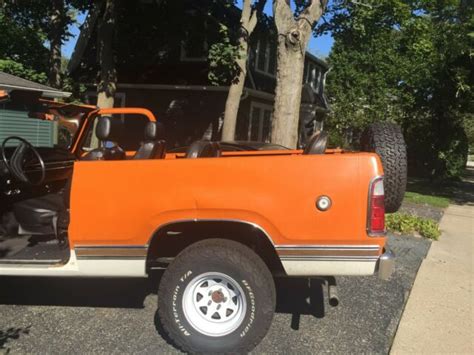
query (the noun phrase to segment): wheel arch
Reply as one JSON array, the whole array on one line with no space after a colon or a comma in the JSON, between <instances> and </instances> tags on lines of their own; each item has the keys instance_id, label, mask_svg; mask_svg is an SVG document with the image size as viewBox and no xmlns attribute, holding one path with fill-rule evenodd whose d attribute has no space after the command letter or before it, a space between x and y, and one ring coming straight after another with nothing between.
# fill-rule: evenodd
<instances>
[{"instance_id":1,"label":"wheel arch","mask_svg":"<svg viewBox=\"0 0 474 355\"><path fill-rule=\"evenodd\" d=\"M284 269L276 250L272 239L269 233L262 227L256 223L242 220L220 219L191 219L189 220L180 220L169 222L159 226L154 232L150 238L148 245L147 260L147 272L153 265L162 264L161 260L173 258L190 245L203 240L216 238L221 239L233 240L249 247L258 255L259 255L273 274L284 274Z\"/></svg>"}]
</instances>

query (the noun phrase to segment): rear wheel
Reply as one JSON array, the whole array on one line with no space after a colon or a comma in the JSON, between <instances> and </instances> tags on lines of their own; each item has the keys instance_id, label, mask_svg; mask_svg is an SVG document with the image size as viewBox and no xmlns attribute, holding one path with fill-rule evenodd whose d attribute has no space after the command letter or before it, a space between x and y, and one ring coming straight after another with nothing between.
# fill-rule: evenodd
<instances>
[{"instance_id":1,"label":"rear wheel","mask_svg":"<svg viewBox=\"0 0 474 355\"><path fill-rule=\"evenodd\" d=\"M407 181L407 157L406 146L401 129L398 125L387 122L378 122L370 125L363 133L361 139L361 149L364 151L377 153L380 157L384 171L385 205L386 212L391 213L396 212L400 207L404 197Z\"/></svg>"},{"instance_id":2,"label":"rear wheel","mask_svg":"<svg viewBox=\"0 0 474 355\"><path fill-rule=\"evenodd\" d=\"M247 352L253 349L267 333L272 321L276 300L274 281L270 272L260 257L247 247L234 241L215 239L210 239L193 244L180 253L164 273L158 291L158 314L163 328L175 344L183 351L195 353Z\"/></svg>"}]
</instances>

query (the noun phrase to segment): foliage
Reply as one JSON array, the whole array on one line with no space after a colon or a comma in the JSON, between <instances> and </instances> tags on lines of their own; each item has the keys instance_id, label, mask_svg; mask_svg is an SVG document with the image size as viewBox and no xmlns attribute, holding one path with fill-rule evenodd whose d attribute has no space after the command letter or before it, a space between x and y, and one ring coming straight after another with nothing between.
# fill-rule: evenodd
<instances>
[{"instance_id":1,"label":"foliage","mask_svg":"<svg viewBox=\"0 0 474 355\"><path fill-rule=\"evenodd\" d=\"M25 66L10 59L0 59L0 71L20 77L31 81L43 84L47 83L47 76L44 72L40 73L32 69L26 68Z\"/></svg>"},{"instance_id":2,"label":"foliage","mask_svg":"<svg viewBox=\"0 0 474 355\"><path fill-rule=\"evenodd\" d=\"M91 7L92 2L84 0L58 0L62 8L59 13L51 0L5 0L2 7L2 12L18 26L22 28L30 28L46 39L50 39L56 35L60 36L62 41L66 40L72 35L69 31L69 26L73 24L76 20L76 15L78 11L86 11ZM51 19L53 15L59 17L55 24Z\"/></svg>"},{"instance_id":3,"label":"foliage","mask_svg":"<svg viewBox=\"0 0 474 355\"><path fill-rule=\"evenodd\" d=\"M39 72L46 72L48 67L47 56L47 50L43 43L46 39L44 35L33 28L26 26L22 26L13 21L11 17L7 16L0 7L0 59L9 59L14 62Z\"/></svg>"},{"instance_id":4,"label":"foliage","mask_svg":"<svg viewBox=\"0 0 474 355\"><path fill-rule=\"evenodd\" d=\"M419 204L424 204L436 207L444 208L448 207L450 203L450 199L446 197L422 194L414 192L407 191L405 194L404 201Z\"/></svg>"},{"instance_id":5,"label":"foliage","mask_svg":"<svg viewBox=\"0 0 474 355\"><path fill-rule=\"evenodd\" d=\"M69 26L74 23L78 11L87 11L92 3L84 0L60 0L56 1L18 0L7 0L0 3L0 59L4 60L2 67L4 71L40 83L45 83L46 75L52 73L53 69L50 53L46 45L52 46L52 41L59 45L58 53L60 49L60 44L70 37ZM63 80L65 87L69 84Z\"/></svg>"},{"instance_id":6,"label":"foliage","mask_svg":"<svg viewBox=\"0 0 474 355\"><path fill-rule=\"evenodd\" d=\"M464 130L465 130L468 141L470 154L474 154L474 113L469 113L471 114L466 114L464 120Z\"/></svg>"},{"instance_id":7,"label":"foliage","mask_svg":"<svg viewBox=\"0 0 474 355\"><path fill-rule=\"evenodd\" d=\"M234 78L238 76L240 69L237 63L237 59L240 59L241 54L240 53L241 50L238 44L233 44L237 41L230 35L228 27L220 23L220 32L222 36L222 40L211 45L208 56L209 66L208 78L212 85L228 84Z\"/></svg>"},{"instance_id":8,"label":"foliage","mask_svg":"<svg viewBox=\"0 0 474 355\"><path fill-rule=\"evenodd\" d=\"M251 0L252 11L256 11L257 21L257 27L255 32L253 27L251 31L245 28L246 24L242 23L242 17L239 22L234 20L224 23L217 19L219 30L219 37L217 41L211 45L208 56L209 69L208 78L212 85L228 85L235 82L240 72L240 68L237 62L240 59L248 59L246 54L242 52L242 46L239 46L239 38L243 38L249 43L251 38L256 36L251 33L263 31L266 32L267 38L269 32L273 30L274 22L270 17L263 12L266 0ZM211 0L215 3L222 2L229 13L235 12L235 0Z\"/></svg>"},{"instance_id":9,"label":"foliage","mask_svg":"<svg viewBox=\"0 0 474 355\"><path fill-rule=\"evenodd\" d=\"M387 229L394 232L398 232L404 234L411 234L416 232L422 236L429 239L438 240L440 235L439 225L433 220L420 217L397 212L392 214L387 214L385 219L386 223Z\"/></svg>"},{"instance_id":10,"label":"foliage","mask_svg":"<svg viewBox=\"0 0 474 355\"><path fill-rule=\"evenodd\" d=\"M467 155L467 138L465 130L469 125L467 117L472 117L474 92L473 59L474 7L461 0L389 0L354 2L332 1L330 20L316 29L317 33L331 31L336 41L329 59L333 69L328 77L328 92L333 110L327 122L333 136L345 145L350 141L357 141L358 134L368 123L380 120L398 122L402 127L407 141L411 172L427 175L437 179L456 177L463 172Z\"/></svg>"}]
</instances>

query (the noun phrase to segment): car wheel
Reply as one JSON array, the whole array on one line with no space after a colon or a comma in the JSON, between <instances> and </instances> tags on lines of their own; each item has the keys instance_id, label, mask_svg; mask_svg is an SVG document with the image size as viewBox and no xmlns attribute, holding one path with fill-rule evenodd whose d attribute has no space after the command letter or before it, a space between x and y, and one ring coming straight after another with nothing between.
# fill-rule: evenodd
<instances>
[{"instance_id":1,"label":"car wheel","mask_svg":"<svg viewBox=\"0 0 474 355\"><path fill-rule=\"evenodd\" d=\"M197 353L246 353L253 349L265 336L272 322L276 301L275 287L273 277L262 259L248 247L233 241L218 239L208 239L191 245L180 253L169 266L163 275L158 289L158 314L162 327L177 347L186 352Z\"/></svg>"},{"instance_id":2,"label":"car wheel","mask_svg":"<svg viewBox=\"0 0 474 355\"><path fill-rule=\"evenodd\" d=\"M361 137L361 149L364 151L377 153L380 157L384 171L385 207L386 212L391 213L396 212L400 207L404 197L407 181L407 155L406 146L401 129L398 125L387 122L378 122L370 125L363 133Z\"/></svg>"}]
</instances>

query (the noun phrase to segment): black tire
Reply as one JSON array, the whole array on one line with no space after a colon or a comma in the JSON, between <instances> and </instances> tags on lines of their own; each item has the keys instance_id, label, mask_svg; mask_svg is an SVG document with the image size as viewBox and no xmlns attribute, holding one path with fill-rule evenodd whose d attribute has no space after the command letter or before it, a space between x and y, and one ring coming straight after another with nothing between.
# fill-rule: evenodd
<instances>
[{"instance_id":1,"label":"black tire","mask_svg":"<svg viewBox=\"0 0 474 355\"><path fill-rule=\"evenodd\" d=\"M361 137L361 149L364 151L377 153L381 159L384 171L385 205L385 209L387 213L392 213L397 211L401 206L405 193L407 181L407 155L406 146L402 132L399 126L395 124L387 122L378 122L370 125L363 133Z\"/></svg>"},{"instance_id":2,"label":"black tire","mask_svg":"<svg viewBox=\"0 0 474 355\"><path fill-rule=\"evenodd\" d=\"M195 353L246 353L256 347L265 336L272 322L276 301L276 294L274 282L272 275L262 259L249 248L239 243L233 241L220 239L208 239L191 245L180 253L169 266L163 275L158 289L158 316L164 331L178 348L186 352ZM184 296L187 300L190 290L202 290L197 285L196 280L205 277L206 273L219 273L234 280L242 292L241 294L246 303L246 311L242 311L236 323L236 329L229 333L221 336L210 336L203 333L190 323L185 312ZM196 318L205 317L201 307L195 306ZM207 288L205 294L209 295L205 302L210 299L214 300L214 293ZM198 294L197 301L204 296ZM208 307L218 307L213 304Z\"/></svg>"}]
</instances>

